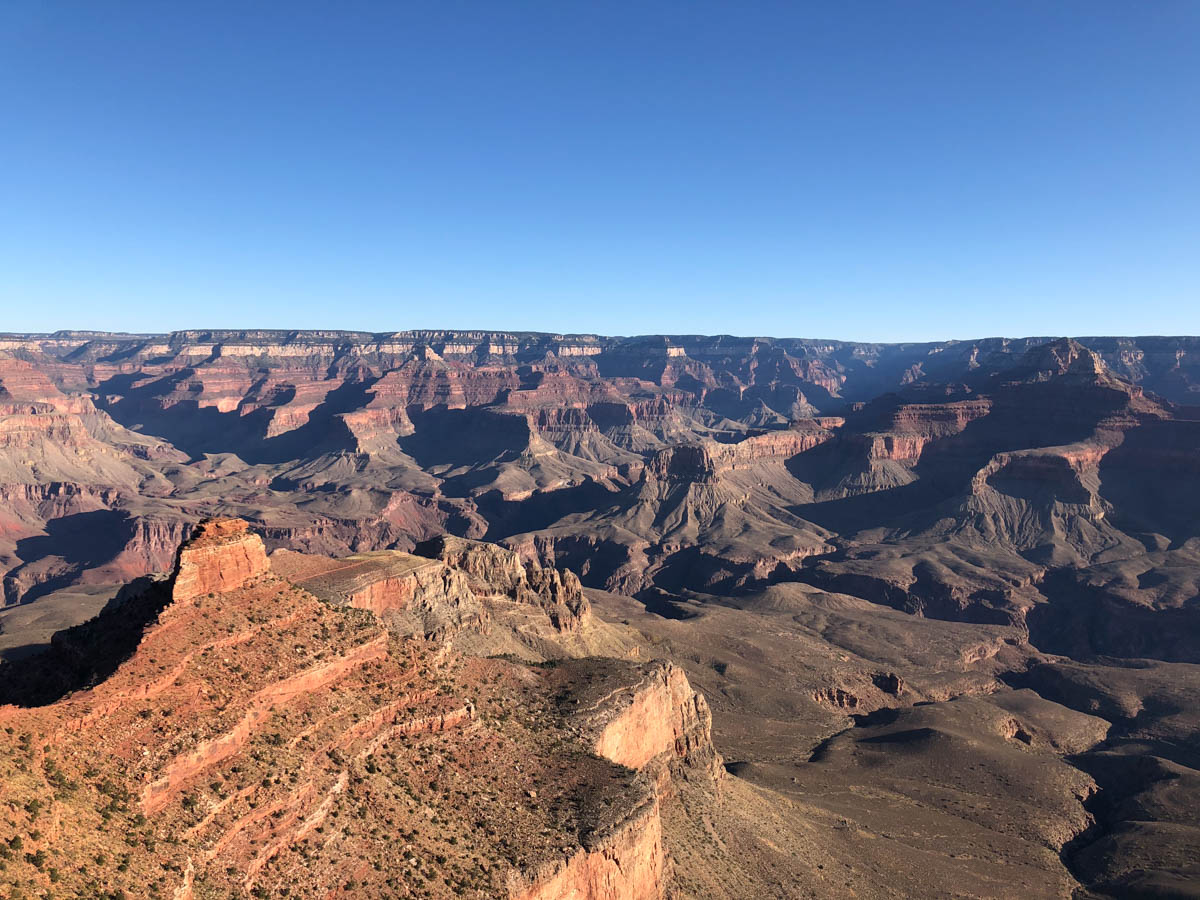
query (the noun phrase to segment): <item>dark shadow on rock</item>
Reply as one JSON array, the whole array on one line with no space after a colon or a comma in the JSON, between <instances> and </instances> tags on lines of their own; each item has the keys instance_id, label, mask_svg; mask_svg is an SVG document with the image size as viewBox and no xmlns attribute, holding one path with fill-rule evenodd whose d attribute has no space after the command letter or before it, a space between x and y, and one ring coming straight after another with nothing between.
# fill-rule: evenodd
<instances>
[{"instance_id":1,"label":"dark shadow on rock","mask_svg":"<svg viewBox=\"0 0 1200 900\"><path fill-rule=\"evenodd\" d=\"M164 409L159 398L175 389L178 383L195 373L188 369L144 385L133 387L126 376L115 376L102 384L95 392L100 403L106 394L118 394L121 399L101 406L118 423L143 433L163 438L196 460L208 453L232 453L250 464L275 464L317 456L322 453L352 450L355 445L351 434L337 418L339 414L360 408L369 400L367 393L374 380L348 381L333 389L311 413L305 425L274 437L265 436L272 417L271 407L264 407L244 415L237 411L221 412L214 407L201 407L197 400L184 400ZM276 398L276 404L287 399L286 393Z\"/></svg>"},{"instance_id":2,"label":"dark shadow on rock","mask_svg":"<svg viewBox=\"0 0 1200 900\"><path fill-rule=\"evenodd\" d=\"M501 414L483 408L460 409L435 408L424 411L411 410L410 417L414 427L413 433L398 440L399 447L422 466L472 467L515 461L528 447L531 437L529 425L523 416Z\"/></svg>"},{"instance_id":3,"label":"dark shadow on rock","mask_svg":"<svg viewBox=\"0 0 1200 900\"><path fill-rule=\"evenodd\" d=\"M147 627L153 623L170 600L170 582L155 580L147 576L130 583L93 619L55 634L42 652L24 658L0 662L0 703L28 707L49 705L70 693L96 685L110 676L136 649Z\"/></svg>"},{"instance_id":4,"label":"dark shadow on rock","mask_svg":"<svg viewBox=\"0 0 1200 900\"><path fill-rule=\"evenodd\" d=\"M514 535L544 529L568 515L607 508L616 499L617 494L597 482L590 480L577 486L550 491L540 491L521 501L505 501L499 491L490 491L475 498L476 506L490 525L484 539L495 542Z\"/></svg>"},{"instance_id":5,"label":"dark shadow on rock","mask_svg":"<svg viewBox=\"0 0 1200 900\"><path fill-rule=\"evenodd\" d=\"M1049 573L1037 587L1050 600L1031 609L1026 618L1030 643L1042 651L1082 659L1098 656L1107 656L1131 659L1155 659L1169 662L1200 663L1200 608L1194 605L1170 609L1159 609L1135 604L1101 587L1088 584L1083 577L1063 568Z\"/></svg>"},{"instance_id":6,"label":"dark shadow on rock","mask_svg":"<svg viewBox=\"0 0 1200 900\"><path fill-rule=\"evenodd\" d=\"M670 594L664 591L652 588L641 592L637 595L637 599L642 602L648 612L661 617L674 620L686 620L698 617L698 613L692 612L682 605Z\"/></svg>"}]
</instances>

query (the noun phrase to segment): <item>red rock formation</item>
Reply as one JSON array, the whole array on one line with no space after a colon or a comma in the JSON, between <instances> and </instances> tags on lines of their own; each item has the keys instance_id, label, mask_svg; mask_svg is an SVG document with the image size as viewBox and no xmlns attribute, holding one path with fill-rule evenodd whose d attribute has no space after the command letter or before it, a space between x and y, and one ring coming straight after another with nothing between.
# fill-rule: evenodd
<instances>
[{"instance_id":1,"label":"red rock formation","mask_svg":"<svg viewBox=\"0 0 1200 900\"><path fill-rule=\"evenodd\" d=\"M696 444L682 444L669 447L655 454L646 467L646 475L661 479L686 480L696 482L711 481L723 474L747 468L758 462L773 460L781 461L807 451L833 438L833 432L811 420L801 420L788 429L756 435L732 444L726 444L709 441Z\"/></svg>"},{"instance_id":2,"label":"red rock formation","mask_svg":"<svg viewBox=\"0 0 1200 900\"><path fill-rule=\"evenodd\" d=\"M428 638L444 638L464 628L479 630L486 628L488 613L468 587L467 577L461 572L436 561L396 551L376 551L335 560L280 550L271 557L275 570L328 603L368 610L387 619L394 629L404 630L398 619L399 614L406 613L407 628Z\"/></svg>"},{"instance_id":3,"label":"red rock formation","mask_svg":"<svg viewBox=\"0 0 1200 900\"><path fill-rule=\"evenodd\" d=\"M658 797L652 795L606 832L593 838L587 848L579 850L564 861L554 863L535 873L512 877L508 887L511 900L660 900L665 896L667 880Z\"/></svg>"},{"instance_id":4,"label":"red rock formation","mask_svg":"<svg viewBox=\"0 0 1200 900\"><path fill-rule=\"evenodd\" d=\"M438 897L471 887L475 894L535 900L563 897L662 900L668 885L655 760L694 760L708 742L707 710L678 670L600 660L587 686L615 699L595 705L611 739L622 727L645 727L655 746L626 737L604 746L648 771L631 779L627 771L583 753L564 771L560 743L576 739L560 717L505 727L510 703L548 710L552 686L535 671L497 660L468 661L425 641L405 641L363 611L333 608L277 574L322 590L341 584L345 600L375 596L402 565L421 577L454 571L465 593L467 576L441 562L399 554L374 554L342 562L280 552L272 572L260 542L240 519L214 519L202 523L179 553L176 576L138 613L139 599L129 599L74 636L79 645L140 621L134 653L98 684L37 709L0 708L0 767L25 766L47 777L0 783L0 801L14 809L47 810L40 831L23 821L31 856L12 860L1 875L83 896L114 886L149 885L153 896L195 897L287 887L294 897L329 896L357 880L374 891L394 890L400 873L410 894L427 884ZM88 857L88 866L46 870L32 853L43 842L71 860ZM410 871L402 836L421 841L422 870ZM517 565L488 596L522 585ZM485 722L476 718L476 701L455 695L466 689L490 710ZM430 808L443 818L438 829L427 829ZM377 837L384 822L397 824L386 841ZM516 776L497 783L497 764ZM628 756L636 744L655 755ZM545 792L548 805L527 801ZM512 865L491 865L502 853Z\"/></svg>"},{"instance_id":5,"label":"red rock formation","mask_svg":"<svg viewBox=\"0 0 1200 900\"><path fill-rule=\"evenodd\" d=\"M623 690L605 697L602 706L580 713L586 733L593 735L593 747L597 754L631 768L642 769L657 759L680 759L695 767L700 767L719 777L722 768L711 742L711 714L704 697L693 689L681 668L669 663L660 663L642 667L640 679Z\"/></svg>"},{"instance_id":6,"label":"red rock formation","mask_svg":"<svg viewBox=\"0 0 1200 900\"><path fill-rule=\"evenodd\" d=\"M865 445L868 459L896 461L911 465L919 460L924 449L929 443L961 432L973 421L987 415L992 407L989 398L939 404L905 404L892 411L886 428L855 436L850 439Z\"/></svg>"},{"instance_id":7,"label":"red rock formation","mask_svg":"<svg viewBox=\"0 0 1200 900\"><path fill-rule=\"evenodd\" d=\"M237 589L253 578L266 574L270 569L262 539L249 531L248 523L241 519L223 518L206 520L198 525L190 542L181 547L173 579L172 598L177 603L184 603L209 593L221 593Z\"/></svg>"}]
</instances>

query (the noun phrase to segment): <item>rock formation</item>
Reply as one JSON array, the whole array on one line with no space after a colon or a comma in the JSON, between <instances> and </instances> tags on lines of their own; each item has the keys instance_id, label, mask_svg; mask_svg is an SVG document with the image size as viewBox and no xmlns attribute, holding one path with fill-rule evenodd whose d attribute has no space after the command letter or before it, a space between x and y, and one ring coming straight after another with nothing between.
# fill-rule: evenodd
<instances>
[{"instance_id":1,"label":"rock formation","mask_svg":"<svg viewBox=\"0 0 1200 900\"><path fill-rule=\"evenodd\" d=\"M90 688L50 699L22 690L63 660L34 658L6 673L9 698L32 707L0 706L0 764L7 815L0 818L0 837L7 848L0 885L88 896L208 897L233 893L302 896L388 892L426 896L664 898L670 878L659 793L671 778L665 760L714 769L706 707L678 668L596 660L585 689L629 698L636 711L595 709L609 724L601 741L577 725L578 705L567 702L560 671L456 653L449 632L413 633L391 614L504 596L521 578L490 585L479 563L486 547L456 548L472 561L470 574L433 559L386 553L332 560L286 552L267 559L262 540L240 519L203 521L180 550L169 581L142 587L78 632L75 643L97 657L121 653L112 638L134 629L125 651ZM645 734L614 738L622 723ZM495 560L515 559L497 548Z\"/></svg>"},{"instance_id":2,"label":"rock formation","mask_svg":"<svg viewBox=\"0 0 1200 900\"><path fill-rule=\"evenodd\" d=\"M219 518L201 521L188 543L181 544L172 582L172 599L175 604L184 604L204 594L229 592L242 587L253 579L266 574L270 567L262 540L259 536L250 532L248 524L243 520L232 518Z\"/></svg>"},{"instance_id":3,"label":"rock formation","mask_svg":"<svg viewBox=\"0 0 1200 900\"><path fill-rule=\"evenodd\" d=\"M561 678L571 686L577 679L588 682L588 690L572 691L572 722L596 754L632 769L666 771L679 761L691 769L705 771L718 781L724 774L720 757L714 751L711 739L711 715L704 697L693 690L683 670L673 664L660 662L625 669L602 680L586 677L597 671L598 663L587 661L560 667ZM602 696L594 696L596 682L606 688Z\"/></svg>"},{"instance_id":4,"label":"rock formation","mask_svg":"<svg viewBox=\"0 0 1200 900\"><path fill-rule=\"evenodd\" d=\"M578 631L589 608L577 575L568 570L543 567L534 562L523 562L515 552L496 545L443 535L417 546L415 553L442 561L453 568L469 574L471 590L482 596L493 596L498 592L519 603L542 608L558 631Z\"/></svg>"}]
</instances>

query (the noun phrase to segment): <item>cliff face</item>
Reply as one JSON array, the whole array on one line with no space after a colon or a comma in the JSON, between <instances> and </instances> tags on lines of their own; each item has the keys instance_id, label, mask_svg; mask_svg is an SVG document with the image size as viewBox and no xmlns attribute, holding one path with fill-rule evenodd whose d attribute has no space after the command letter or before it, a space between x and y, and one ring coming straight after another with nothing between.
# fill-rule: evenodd
<instances>
[{"instance_id":1,"label":"cliff face","mask_svg":"<svg viewBox=\"0 0 1200 900\"><path fill-rule=\"evenodd\" d=\"M683 766L717 780L723 777L722 761L713 748L711 736L711 716L706 699L692 688L683 670L671 663L655 662L612 672L602 682L608 690L602 693L589 688L572 693L572 723L598 755L633 769L653 771L669 779L669 771ZM576 678L585 683L595 670L595 663L585 661L563 667L560 678L570 685Z\"/></svg>"},{"instance_id":2,"label":"cliff face","mask_svg":"<svg viewBox=\"0 0 1200 900\"><path fill-rule=\"evenodd\" d=\"M222 518L204 521L197 527L190 541L181 546L173 579L172 598L175 603L182 604L209 593L223 593L240 588L253 578L267 574L270 568L262 539L249 531L248 523L241 519Z\"/></svg>"},{"instance_id":3,"label":"cliff face","mask_svg":"<svg viewBox=\"0 0 1200 900\"><path fill-rule=\"evenodd\" d=\"M614 708L605 712L613 717L605 724L594 744L597 754L632 768L641 768L660 754L673 754L685 758L696 751L711 752L711 716L702 697L691 690L683 671L672 665L664 665L647 672L644 679L630 690L627 706L614 704Z\"/></svg>"},{"instance_id":4,"label":"cliff face","mask_svg":"<svg viewBox=\"0 0 1200 900\"><path fill-rule=\"evenodd\" d=\"M834 433L822 425L841 421L824 419L821 424L814 422L801 422L789 429L752 436L732 444L712 442L690 445L673 446L656 453L646 465L646 475L661 480L707 482L740 469L747 469L761 461L783 461L809 450L833 438Z\"/></svg>"},{"instance_id":5,"label":"cliff face","mask_svg":"<svg viewBox=\"0 0 1200 900\"><path fill-rule=\"evenodd\" d=\"M281 550L271 557L275 570L329 604L367 610L388 622L392 629L431 638L444 639L465 628L484 630L489 620L488 613L469 588L467 575L462 571L421 557L395 551L379 551L351 556L336 560Z\"/></svg>"},{"instance_id":6,"label":"cliff face","mask_svg":"<svg viewBox=\"0 0 1200 900\"><path fill-rule=\"evenodd\" d=\"M623 818L607 826L603 833L591 835L587 846L565 859L523 877L517 877L507 886L511 900L561 900L566 897L581 900L659 900L666 896L667 879L659 800L648 791L646 797Z\"/></svg>"},{"instance_id":7,"label":"cliff face","mask_svg":"<svg viewBox=\"0 0 1200 900\"><path fill-rule=\"evenodd\" d=\"M961 433L974 421L989 414L992 402L986 398L937 404L903 404L886 415L885 427L875 431L868 431L856 437L864 448L869 460L890 460L914 466L919 460L926 446L936 441Z\"/></svg>"},{"instance_id":8,"label":"cliff face","mask_svg":"<svg viewBox=\"0 0 1200 900\"><path fill-rule=\"evenodd\" d=\"M0 351L39 355L87 366L104 375L155 366L170 370L212 363L244 370L248 363L285 363L297 373L359 360L392 369L408 364L468 364L474 368L532 366L550 357L571 364L599 362L599 369L611 377L663 377L672 385L696 381L709 391L722 387L722 376L733 376L742 391L766 397L775 385L802 386L815 398L826 394L860 400L918 379L952 380L1053 341L1044 337L887 345L834 341L718 336L616 337L472 331L413 331L383 334L339 331L183 331L165 335L122 335L91 332L60 332L52 335L0 334ZM1200 340L1194 337L1085 337L1078 340L1097 352L1114 373L1178 401L1194 395L1200 363Z\"/></svg>"},{"instance_id":9,"label":"cliff face","mask_svg":"<svg viewBox=\"0 0 1200 900\"><path fill-rule=\"evenodd\" d=\"M581 851L528 874L510 885L510 896L524 900L552 900L560 897L645 899L665 897L669 881L661 818L662 803L674 802L673 778L701 779L713 789L725 774L711 741L711 716L704 698L693 690L682 670L668 662L631 666L611 660L579 659L560 663L549 678L571 728L596 755L638 772L639 800L618 815L608 815L590 833Z\"/></svg>"}]
</instances>

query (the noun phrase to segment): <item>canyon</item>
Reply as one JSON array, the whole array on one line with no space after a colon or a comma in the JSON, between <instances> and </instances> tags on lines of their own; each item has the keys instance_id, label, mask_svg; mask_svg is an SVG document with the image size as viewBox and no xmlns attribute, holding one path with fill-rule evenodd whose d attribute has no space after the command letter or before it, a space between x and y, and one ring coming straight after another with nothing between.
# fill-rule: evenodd
<instances>
[{"instance_id":1,"label":"canyon","mask_svg":"<svg viewBox=\"0 0 1200 900\"><path fill-rule=\"evenodd\" d=\"M77 332L0 335L0 703L5 802L0 882L61 896L478 896L485 897L1194 896L1200 883L1200 403L1200 337L1025 338L886 345L798 339L429 331L393 333L195 330L155 336Z\"/></svg>"}]
</instances>

